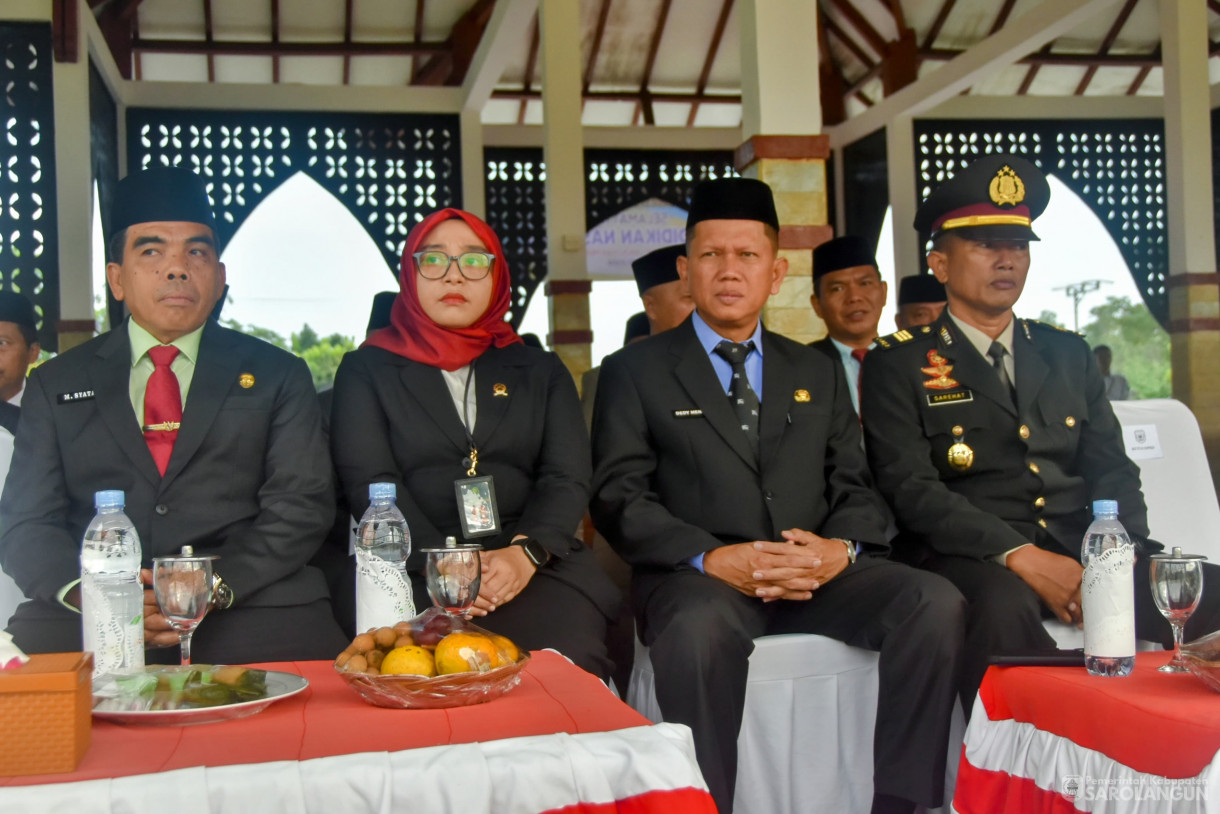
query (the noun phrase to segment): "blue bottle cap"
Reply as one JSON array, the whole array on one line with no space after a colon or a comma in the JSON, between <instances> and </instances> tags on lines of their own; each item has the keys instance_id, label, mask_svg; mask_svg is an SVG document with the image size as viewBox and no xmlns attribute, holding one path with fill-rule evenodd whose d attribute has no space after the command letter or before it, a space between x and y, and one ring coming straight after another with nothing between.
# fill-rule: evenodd
<instances>
[{"instance_id":1,"label":"blue bottle cap","mask_svg":"<svg viewBox=\"0 0 1220 814\"><path fill-rule=\"evenodd\" d=\"M1093 511L1094 515L1118 515L1118 501L1102 499L1093 501Z\"/></svg>"},{"instance_id":2,"label":"blue bottle cap","mask_svg":"<svg viewBox=\"0 0 1220 814\"><path fill-rule=\"evenodd\" d=\"M393 483L373 483L369 485L369 501L388 500L396 500L396 485Z\"/></svg>"},{"instance_id":3,"label":"blue bottle cap","mask_svg":"<svg viewBox=\"0 0 1220 814\"><path fill-rule=\"evenodd\" d=\"M95 509L110 508L125 508L125 492L122 490L104 490L95 492Z\"/></svg>"}]
</instances>

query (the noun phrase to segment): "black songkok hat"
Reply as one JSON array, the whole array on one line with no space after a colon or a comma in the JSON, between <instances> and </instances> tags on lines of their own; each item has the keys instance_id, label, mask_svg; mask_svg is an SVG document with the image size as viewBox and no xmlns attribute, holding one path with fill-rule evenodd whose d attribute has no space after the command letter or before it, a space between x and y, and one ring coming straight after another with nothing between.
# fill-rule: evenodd
<instances>
[{"instance_id":1,"label":"black songkok hat","mask_svg":"<svg viewBox=\"0 0 1220 814\"><path fill-rule=\"evenodd\" d=\"M911 304L928 303L941 303L947 300L945 288L936 278L929 274L920 274L903 278L900 283L897 303L898 307Z\"/></svg>"},{"instance_id":2,"label":"black songkok hat","mask_svg":"<svg viewBox=\"0 0 1220 814\"><path fill-rule=\"evenodd\" d=\"M632 341L649 336L651 332L651 327L645 312L639 312L631 316L627 321L625 329L624 342L624 346L631 344Z\"/></svg>"},{"instance_id":3,"label":"black songkok hat","mask_svg":"<svg viewBox=\"0 0 1220 814\"><path fill-rule=\"evenodd\" d=\"M983 155L939 186L917 210L914 226L921 235L934 235L949 231L971 240L1039 240L1030 225L1045 209L1049 201L1050 191L1045 176L1034 164L1016 155Z\"/></svg>"},{"instance_id":4,"label":"black songkok hat","mask_svg":"<svg viewBox=\"0 0 1220 814\"><path fill-rule=\"evenodd\" d=\"M366 335L382 328L388 327L391 323L390 316L393 304L398 295L396 292L379 292L374 297L366 330Z\"/></svg>"},{"instance_id":5,"label":"black songkok hat","mask_svg":"<svg viewBox=\"0 0 1220 814\"><path fill-rule=\"evenodd\" d=\"M118 183L114 213L108 238L132 225L151 222L188 222L206 225L216 234L216 225L204 180L192 172L180 167L155 167L145 170L131 173Z\"/></svg>"},{"instance_id":6,"label":"black songkok hat","mask_svg":"<svg viewBox=\"0 0 1220 814\"><path fill-rule=\"evenodd\" d=\"M676 266L677 259L685 254L685 244L678 244L653 251L632 261L632 269L640 296L653 287L678 280L679 277Z\"/></svg>"},{"instance_id":7,"label":"black songkok hat","mask_svg":"<svg viewBox=\"0 0 1220 814\"><path fill-rule=\"evenodd\" d=\"M699 182L692 193L687 223L688 230L703 220L758 220L779 232L779 222L771 189L766 183L755 179L742 177L732 177Z\"/></svg>"},{"instance_id":8,"label":"black songkok hat","mask_svg":"<svg viewBox=\"0 0 1220 814\"><path fill-rule=\"evenodd\" d=\"M36 314L33 304L23 295L10 291L0 291L0 322L9 322L14 323L31 332L37 332L37 321Z\"/></svg>"},{"instance_id":9,"label":"black songkok hat","mask_svg":"<svg viewBox=\"0 0 1220 814\"><path fill-rule=\"evenodd\" d=\"M875 254L868 241L861 237L853 235L845 235L825 242L816 247L813 252L813 279L817 280L827 274L844 269L865 266L878 267Z\"/></svg>"}]
</instances>

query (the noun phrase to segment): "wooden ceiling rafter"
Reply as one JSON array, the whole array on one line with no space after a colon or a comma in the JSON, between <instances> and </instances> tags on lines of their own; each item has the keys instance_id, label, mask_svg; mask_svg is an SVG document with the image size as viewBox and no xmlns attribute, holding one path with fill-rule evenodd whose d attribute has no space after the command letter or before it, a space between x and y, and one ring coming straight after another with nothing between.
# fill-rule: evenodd
<instances>
[{"instance_id":1,"label":"wooden ceiling rafter","mask_svg":"<svg viewBox=\"0 0 1220 814\"><path fill-rule=\"evenodd\" d=\"M689 92L649 92L650 101L661 103L678 103L687 104L697 102L701 104L739 104L743 101L741 94L697 94ZM597 101L632 102L640 103L641 98L637 90L609 91L591 90L587 95L587 99ZM492 92L492 98L500 99L533 101L542 99L542 92L533 89L527 90L498 89Z\"/></svg>"},{"instance_id":2,"label":"wooden ceiling rafter","mask_svg":"<svg viewBox=\"0 0 1220 814\"><path fill-rule=\"evenodd\" d=\"M350 46L353 41L353 0L345 0L344 31L344 42L346 46ZM343 77L342 82L345 86L350 84L351 63L352 55L350 51L344 54L343 61Z\"/></svg>"},{"instance_id":3,"label":"wooden ceiling rafter","mask_svg":"<svg viewBox=\"0 0 1220 814\"><path fill-rule=\"evenodd\" d=\"M1033 63L1030 67L1022 81L1016 94L1021 96L1025 95L1035 79L1041 67L1042 63ZM1049 56L1055 40L1052 40L1044 45L1035 56Z\"/></svg>"},{"instance_id":4,"label":"wooden ceiling rafter","mask_svg":"<svg viewBox=\"0 0 1220 814\"><path fill-rule=\"evenodd\" d=\"M989 31L988 36L995 34L1005 25L1015 5L1016 0L1004 0L999 12Z\"/></svg>"},{"instance_id":5,"label":"wooden ceiling rafter","mask_svg":"<svg viewBox=\"0 0 1220 814\"><path fill-rule=\"evenodd\" d=\"M866 69L871 69L879 63L870 56L831 18L825 16L824 20L827 32L834 35L836 39L862 63Z\"/></svg>"},{"instance_id":6,"label":"wooden ceiling rafter","mask_svg":"<svg viewBox=\"0 0 1220 814\"><path fill-rule=\"evenodd\" d=\"M416 0L413 33L413 42L418 45L423 42L426 0ZM416 73L419 66L419 55L412 55L411 60L411 67L409 73L408 84L413 84Z\"/></svg>"},{"instance_id":7,"label":"wooden ceiling rafter","mask_svg":"<svg viewBox=\"0 0 1220 814\"><path fill-rule=\"evenodd\" d=\"M818 46L819 91L821 100L823 124L833 125L846 120L846 100L845 80L837 63L831 56L824 9L818 4L815 8L815 18Z\"/></svg>"},{"instance_id":8,"label":"wooden ceiling rafter","mask_svg":"<svg viewBox=\"0 0 1220 814\"><path fill-rule=\"evenodd\" d=\"M601 0L601 3L590 52L582 80L582 95L589 91L594 71L604 35L608 16L612 0Z\"/></svg>"},{"instance_id":9,"label":"wooden ceiling rafter","mask_svg":"<svg viewBox=\"0 0 1220 814\"><path fill-rule=\"evenodd\" d=\"M1159 51L1148 54L1110 54L1064 53L1052 52L1045 47L1039 51L1018 60L1012 64L1035 66L1086 67L1093 64L1099 67L1113 67L1138 68L1146 65L1161 66ZM928 49L920 52L923 58L938 61L950 61L964 52L948 49ZM1220 43L1214 42L1209 44L1209 54L1214 56L1220 47Z\"/></svg>"},{"instance_id":10,"label":"wooden ceiling rafter","mask_svg":"<svg viewBox=\"0 0 1220 814\"><path fill-rule=\"evenodd\" d=\"M271 6L271 44L279 44L279 39L280 22L279 15L280 9L279 0L270 0ZM272 83L277 85L280 81L280 59L278 53L272 53Z\"/></svg>"},{"instance_id":11,"label":"wooden ceiling rafter","mask_svg":"<svg viewBox=\"0 0 1220 814\"><path fill-rule=\"evenodd\" d=\"M645 125L655 126L655 112L653 108L653 95L648 91L652 73L665 27L673 0L661 0L660 12L651 38L643 75L640 85L636 108L632 118L633 126L637 124L642 113Z\"/></svg>"},{"instance_id":12,"label":"wooden ceiling rafter","mask_svg":"<svg viewBox=\"0 0 1220 814\"><path fill-rule=\"evenodd\" d=\"M925 50L934 47L935 42L954 7L957 0L944 0L925 38L922 46Z\"/></svg>"},{"instance_id":13,"label":"wooden ceiling rafter","mask_svg":"<svg viewBox=\"0 0 1220 814\"><path fill-rule=\"evenodd\" d=\"M1138 0L1127 0L1106 35L1098 50L1098 56L1106 56L1121 32ZM1074 95L1082 96L1097 72L1098 65L1089 65L1084 75L1074 91Z\"/></svg>"},{"instance_id":14,"label":"wooden ceiling rafter","mask_svg":"<svg viewBox=\"0 0 1220 814\"><path fill-rule=\"evenodd\" d=\"M712 37L696 87L696 94L704 94L709 80L710 76L727 23L729 17L734 5L734 0L724 0ZM700 103L696 101L691 106L688 116L686 126L693 127L699 108ZM826 58L830 58L827 53Z\"/></svg>"},{"instance_id":15,"label":"wooden ceiling rafter","mask_svg":"<svg viewBox=\"0 0 1220 814\"><path fill-rule=\"evenodd\" d=\"M135 69L135 78L139 80L141 67L139 54L134 52L132 44L138 37L138 10L142 0L111 0L101 10L97 16L97 22L123 78L132 80Z\"/></svg>"},{"instance_id":16,"label":"wooden ceiling rafter","mask_svg":"<svg viewBox=\"0 0 1220 814\"><path fill-rule=\"evenodd\" d=\"M455 23L441 49L428 60L415 74L412 80L413 85L446 86L460 85L464 79L495 6L495 0L476 0L469 9Z\"/></svg>"},{"instance_id":17,"label":"wooden ceiling rafter","mask_svg":"<svg viewBox=\"0 0 1220 814\"><path fill-rule=\"evenodd\" d=\"M1220 16L1220 0L1207 0L1208 6L1211 11L1216 14Z\"/></svg>"},{"instance_id":18,"label":"wooden ceiling rafter","mask_svg":"<svg viewBox=\"0 0 1220 814\"><path fill-rule=\"evenodd\" d=\"M1152 66L1145 66L1139 70L1135 78L1126 91L1125 95L1131 96L1136 95L1152 70Z\"/></svg>"},{"instance_id":19,"label":"wooden ceiling rafter","mask_svg":"<svg viewBox=\"0 0 1220 814\"><path fill-rule=\"evenodd\" d=\"M894 19L897 30L901 31L907 28L903 10L901 6L901 0L890 0L889 7L891 14Z\"/></svg>"},{"instance_id":20,"label":"wooden ceiling rafter","mask_svg":"<svg viewBox=\"0 0 1220 814\"><path fill-rule=\"evenodd\" d=\"M203 6L205 25L205 42L210 45L215 39L214 35L213 18L212 0L203 0ZM209 82L215 82L215 55L210 52L206 56L208 79Z\"/></svg>"},{"instance_id":21,"label":"wooden ceiling rafter","mask_svg":"<svg viewBox=\"0 0 1220 814\"><path fill-rule=\"evenodd\" d=\"M829 0L830 5L838 11L876 53L880 57L884 57L888 50L888 43L858 10L854 5L846 0Z\"/></svg>"},{"instance_id":22,"label":"wooden ceiling rafter","mask_svg":"<svg viewBox=\"0 0 1220 814\"><path fill-rule=\"evenodd\" d=\"M536 70L540 40L540 27L537 11L535 14L527 62L523 82L523 92L528 93L532 91L533 78ZM518 124L524 124L529 100L524 95L520 100L518 115Z\"/></svg>"}]
</instances>

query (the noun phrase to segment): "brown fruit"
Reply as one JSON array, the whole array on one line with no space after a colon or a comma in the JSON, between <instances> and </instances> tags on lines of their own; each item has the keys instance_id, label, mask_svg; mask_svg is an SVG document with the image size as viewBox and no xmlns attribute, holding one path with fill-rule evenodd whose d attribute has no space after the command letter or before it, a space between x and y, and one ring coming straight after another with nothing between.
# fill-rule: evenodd
<instances>
[{"instance_id":1,"label":"brown fruit","mask_svg":"<svg viewBox=\"0 0 1220 814\"><path fill-rule=\"evenodd\" d=\"M347 650L345 650L335 659L335 666L342 669L350 660L354 654Z\"/></svg>"},{"instance_id":2,"label":"brown fruit","mask_svg":"<svg viewBox=\"0 0 1220 814\"><path fill-rule=\"evenodd\" d=\"M378 647L384 649L389 649L393 647L394 643L399 636L394 629L390 627L383 627L376 630L373 634L373 639Z\"/></svg>"},{"instance_id":3,"label":"brown fruit","mask_svg":"<svg viewBox=\"0 0 1220 814\"><path fill-rule=\"evenodd\" d=\"M369 666L379 668L385 656L385 652L378 649L374 649L365 654L367 662Z\"/></svg>"},{"instance_id":4,"label":"brown fruit","mask_svg":"<svg viewBox=\"0 0 1220 814\"><path fill-rule=\"evenodd\" d=\"M349 659L346 666L347 672L365 672L369 666L367 660L364 655L356 654Z\"/></svg>"},{"instance_id":5,"label":"brown fruit","mask_svg":"<svg viewBox=\"0 0 1220 814\"><path fill-rule=\"evenodd\" d=\"M373 635L366 633L355 636L350 647L359 653L363 653L373 649L376 645Z\"/></svg>"},{"instance_id":6,"label":"brown fruit","mask_svg":"<svg viewBox=\"0 0 1220 814\"><path fill-rule=\"evenodd\" d=\"M414 646L415 642L411 635L407 634L403 634L395 642L393 647L396 649L401 647Z\"/></svg>"}]
</instances>

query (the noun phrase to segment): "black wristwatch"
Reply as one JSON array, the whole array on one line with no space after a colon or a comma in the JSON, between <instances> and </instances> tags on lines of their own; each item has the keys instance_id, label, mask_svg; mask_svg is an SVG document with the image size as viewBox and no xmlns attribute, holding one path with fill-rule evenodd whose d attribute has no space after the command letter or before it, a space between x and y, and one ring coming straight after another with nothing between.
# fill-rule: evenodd
<instances>
[{"instance_id":1,"label":"black wristwatch","mask_svg":"<svg viewBox=\"0 0 1220 814\"><path fill-rule=\"evenodd\" d=\"M223 580L219 574L213 572L213 592L212 607L216 610L227 610L233 603L234 599L234 595L230 586Z\"/></svg>"},{"instance_id":2,"label":"black wristwatch","mask_svg":"<svg viewBox=\"0 0 1220 814\"><path fill-rule=\"evenodd\" d=\"M532 537L527 537L516 541L513 544L521 547L528 558L537 570L543 567L550 561L552 555L542 544Z\"/></svg>"}]
</instances>

